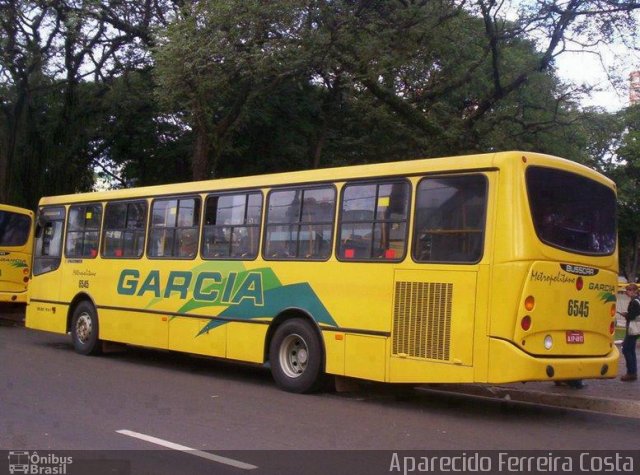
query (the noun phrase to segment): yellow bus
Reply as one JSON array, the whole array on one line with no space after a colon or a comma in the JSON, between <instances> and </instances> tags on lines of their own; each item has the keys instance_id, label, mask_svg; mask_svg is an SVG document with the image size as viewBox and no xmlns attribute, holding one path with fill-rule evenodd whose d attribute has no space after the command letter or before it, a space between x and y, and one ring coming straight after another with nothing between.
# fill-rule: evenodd
<instances>
[{"instance_id":1,"label":"yellow bus","mask_svg":"<svg viewBox=\"0 0 640 475\"><path fill-rule=\"evenodd\" d=\"M43 198L40 203L27 327L70 334L77 353L98 353L104 340L268 365L278 386L293 393L318 390L328 374L392 383L482 383L615 377L618 355L613 339L617 275L616 198L614 183L592 170L564 159L527 152L498 153L356 166Z\"/></svg>"},{"instance_id":2,"label":"yellow bus","mask_svg":"<svg viewBox=\"0 0 640 475\"><path fill-rule=\"evenodd\" d=\"M30 210L3 204L0 204L0 304L5 305L9 303L26 304L27 300L27 291L29 280L33 241L32 232L34 213Z\"/></svg>"}]
</instances>

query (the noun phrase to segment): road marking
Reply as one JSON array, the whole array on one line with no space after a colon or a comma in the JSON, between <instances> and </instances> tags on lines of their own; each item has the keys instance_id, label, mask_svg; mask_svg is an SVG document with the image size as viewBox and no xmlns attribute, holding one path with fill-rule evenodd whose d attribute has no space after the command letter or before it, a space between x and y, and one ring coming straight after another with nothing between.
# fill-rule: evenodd
<instances>
[{"instance_id":1,"label":"road marking","mask_svg":"<svg viewBox=\"0 0 640 475\"><path fill-rule=\"evenodd\" d=\"M192 455L207 459L215 462L224 464L246 470L252 470L258 468L257 466L246 463L225 457L213 454L178 444L158 438L144 434L128 430L116 430L117 433L142 440L171 449L183 452Z\"/></svg>"}]
</instances>

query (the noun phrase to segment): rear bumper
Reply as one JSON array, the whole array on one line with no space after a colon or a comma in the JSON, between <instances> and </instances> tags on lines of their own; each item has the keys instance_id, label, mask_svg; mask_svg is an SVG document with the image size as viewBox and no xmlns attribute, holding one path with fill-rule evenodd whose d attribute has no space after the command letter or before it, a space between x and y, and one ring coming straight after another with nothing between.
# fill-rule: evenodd
<instances>
[{"instance_id":1,"label":"rear bumper","mask_svg":"<svg viewBox=\"0 0 640 475\"><path fill-rule=\"evenodd\" d=\"M0 292L0 303L20 303L25 304L27 301L27 291L23 291L21 292Z\"/></svg>"},{"instance_id":2,"label":"rear bumper","mask_svg":"<svg viewBox=\"0 0 640 475\"><path fill-rule=\"evenodd\" d=\"M526 353L507 341L491 338L489 348L488 383L505 383L523 381L547 381L577 379L614 378L617 374L619 354L617 347L613 344L610 353L604 356L588 357L535 357Z\"/></svg>"}]
</instances>

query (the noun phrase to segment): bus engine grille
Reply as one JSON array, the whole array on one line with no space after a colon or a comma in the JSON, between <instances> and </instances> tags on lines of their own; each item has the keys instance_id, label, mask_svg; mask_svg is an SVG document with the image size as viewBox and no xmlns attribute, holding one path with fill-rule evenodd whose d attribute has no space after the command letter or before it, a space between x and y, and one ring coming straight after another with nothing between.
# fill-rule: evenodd
<instances>
[{"instance_id":1,"label":"bus engine grille","mask_svg":"<svg viewBox=\"0 0 640 475\"><path fill-rule=\"evenodd\" d=\"M426 359L449 360L451 331L452 295L453 283L401 282L396 282L393 329L393 355L403 355Z\"/></svg>"}]
</instances>

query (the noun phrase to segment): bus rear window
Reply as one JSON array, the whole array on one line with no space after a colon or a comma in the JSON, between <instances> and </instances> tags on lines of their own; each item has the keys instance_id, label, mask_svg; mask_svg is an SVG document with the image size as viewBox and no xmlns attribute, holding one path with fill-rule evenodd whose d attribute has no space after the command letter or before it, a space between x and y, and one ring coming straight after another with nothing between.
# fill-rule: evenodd
<instances>
[{"instance_id":1,"label":"bus rear window","mask_svg":"<svg viewBox=\"0 0 640 475\"><path fill-rule=\"evenodd\" d=\"M5 211L0 211L0 246L21 246L27 243L31 225L31 221L30 217L22 214Z\"/></svg>"},{"instance_id":2,"label":"bus rear window","mask_svg":"<svg viewBox=\"0 0 640 475\"><path fill-rule=\"evenodd\" d=\"M578 253L596 255L608 255L614 252L616 244L616 198L613 190L597 182L576 174L556 169L537 167L528 167L526 174L526 181L533 222L538 237L548 245Z\"/></svg>"}]
</instances>

